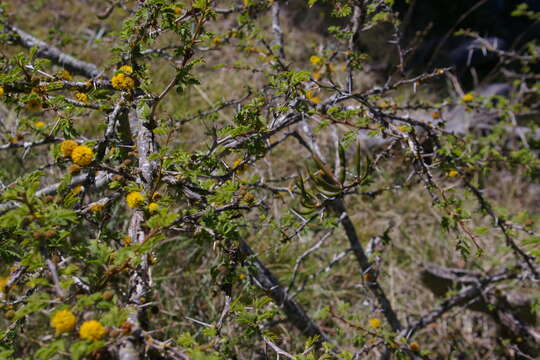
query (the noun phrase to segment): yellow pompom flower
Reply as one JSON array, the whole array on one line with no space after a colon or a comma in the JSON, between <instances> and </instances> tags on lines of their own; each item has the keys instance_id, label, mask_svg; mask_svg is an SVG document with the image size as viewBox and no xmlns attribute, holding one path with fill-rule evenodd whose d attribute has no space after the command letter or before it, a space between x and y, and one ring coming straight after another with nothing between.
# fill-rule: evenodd
<instances>
[{"instance_id":1,"label":"yellow pompom flower","mask_svg":"<svg viewBox=\"0 0 540 360\"><path fill-rule=\"evenodd\" d=\"M79 101L84 103L88 102L88 98L87 94L79 92L75 94L75 98Z\"/></svg>"},{"instance_id":2,"label":"yellow pompom flower","mask_svg":"<svg viewBox=\"0 0 540 360\"><path fill-rule=\"evenodd\" d=\"M119 71L123 72L125 74L132 74L133 70L132 66L128 65L123 65L123 66L119 68Z\"/></svg>"},{"instance_id":3,"label":"yellow pompom flower","mask_svg":"<svg viewBox=\"0 0 540 360\"><path fill-rule=\"evenodd\" d=\"M449 176L447 177L455 177L459 175L459 172L457 170L453 169L454 170L450 170L447 175Z\"/></svg>"},{"instance_id":4,"label":"yellow pompom flower","mask_svg":"<svg viewBox=\"0 0 540 360\"><path fill-rule=\"evenodd\" d=\"M127 90L135 88L135 82L131 77L127 76L123 73L118 73L120 74L115 75L111 80L113 88L120 90Z\"/></svg>"},{"instance_id":5,"label":"yellow pompom flower","mask_svg":"<svg viewBox=\"0 0 540 360\"><path fill-rule=\"evenodd\" d=\"M138 207L143 203L145 199L143 195L139 192L134 191L136 192L131 192L126 196L126 200L128 207L133 209Z\"/></svg>"},{"instance_id":6,"label":"yellow pompom flower","mask_svg":"<svg viewBox=\"0 0 540 360\"><path fill-rule=\"evenodd\" d=\"M75 141L71 140L65 140L61 143L60 148L60 150L65 157L70 157L73 151L78 145Z\"/></svg>"},{"instance_id":7,"label":"yellow pompom flower","mask_svg":"<svg viewBox=\"0 0 540 360\"><path fill-rule=\"evenodd\" d=\"M441 113L437 111L436 111L431 114L431 115L433 119L440 119L441 117Z\"/></svg>"},{"instance_id":8,"label":"yellow pompom flower","mask_svg":"<svg viewBox=\"0 0 540 360\"><path fill-rule=\"evenodd\" d=\"M26 103L26 107L28 111L35 112L39 111L42 109L42 105L40 101L37 99L31 99Z\"/></svg>"},{"instance_id":9,"label":"yellow pompom flower","mask_svg":"<svg viewBox=\"0 0 540 360\"><path fill-rule=\"evenodd\" d=\"M64 80L71 81L73 78L69 71L65 70L62 70L59 74L58 72L58 77Z\"/></svg>"},{"instance_id":10,"label":"yellow pompom flower","mask_svg":"<svg viewBox=\"0 0 540 360\"><path fill-rule=\"evenodd\" d=\"M153 213L158 211L159 209L159 205L155 202L151 202L148 206L148 208L147 206L149 212Z\"/></svg>"},{"instance_id":11,"label":"yellow pompom flower","mask_svg":"<svg viewBox=\"0 0 540 360\"><path fill-rule=\"evenodd\" d=\"M471 102L474 100L474 95L472 93L468 93L466 94L462 97L462 101L466 103Z\"/></svg>"},{"instance_id":12,"label":"yellow pompom flower","mask_svg":"<svg viewBox=\"0 0 540 360\"><path fill-rule=\"evenodd\" d=\"M68 310L62 310L55 313L51 319L50 322L51 327L55 328L57 335L72 330L75 326L76 322L76 318L74 314Z\"/></svg>"},{"instance_id":13,"label":"yellow pompom flower","mask_svg":"<svg viewBox=\"0 0 540 360\"><path fill-rule=\"evenodd\" d=\"M376 318L373 318L369 320L369 326L374 329L379 328L381 326L381 322L380 319Z\"/></svg>"},{"instance_id":14,"label":"yellow pompom flower","mask_svg":"<svg viewBox=\"0 0 540 360\"><path fill-rule=\"evenodd\" d=\"M128 235L127 235L123 237L122 241L124 245L124 246L128 246L131 245L132 241L132 238Z\"/></svg>"},{"instance_id":15,"label":"yellow pompom flower","mask_svg":"<svg viewBox=\"0 0 540 360\"><path fill-rule=\"evenodd\" d=\"M75 186L72 190L72 193L75 195L77 195L83 191L83 187L80 185Z\"/></svg>"},{"instance_id":16,"label":"yellow pompom flower","mask_svg":"<svg viewBox=\"0 0 540 360\"><path fill-rule=\"evenodd\" d=\"M98 213L102 211L104 207L104 204L98 202L96 203L91 204L89 208L90 212L94 213Z\"/></svg>"},{"instance_id":17,"label":"yellow pompom flower","mask_svg":"<svg viewBox=\"0 0 540 360\"><path fill-rule=\"evenodd\" d=\"M420 350L420 346L417 342L413 342L409 344L409 349L413 352L419 352Z\"/></svg>"},{"instance_id":18,"label":"yellow pompom flower","mask_svg":"<svg viewBox=\"0 0 540 360\"><path fill-rule=\"evenodd\" d=\"M38 121L34 123L35 127L39 129L45 127L46 123L45 125L45 122L41 121Z\"/></svg>"},{"instance_id":19,"label":"yellow pompom flower","mask_svg":"<svg viewBox=\"0 0 540 360\"><path fill-rule=\"evenodd\" d=\"M78 145L80 146L75 147L72 152L71 154L71 158L74 163L80 166L86 166L90 164L93 160L94 159L94 155L93 151L90 147L83 145Z\"/></svg>"},{"instance_id":20,"label":"yellow pompom flower","mask_svg":"<svg viewBox=\"0 0 540 360\"><path fill-rule=\"evenodd\" d=\"M105 327L98 321L94 320L86 321L80 326L79 333L81 339L92 341L97 341L103 338L106 333Z\"/></svg>"},{"instance_id":21,"label":"yellow pompom flower","mask_svg":"<svg viewBox=\"0 0 540 360\"><path fill-rule=\"evenodd\" d=\"M7 277L0 277L0 293L3 293L6 286L8 282L9 278Z\"/></svg>"},{"instance_id":22,"label":"yellow pompom flower","mask_svg":"<svg viewBox=\"0 0 540 360\"><path fill-rule=\"evenodd\" d=\"M306 92L306 95L307 99L316 104L320 104L321 101L319 97L315 96L314 95L315 91L314 90L310 90Z\"/></svg>"},{"instance_id":23,"label":"yellow pompom flower","mask_svg":"<svg viewBox=\"0 0 540 360\"><path fill-rule=\"evenodd\" d=\"M182 13L182 9L180 7L176 7L174 10L174 11L176 15L180 15Z\"/></svg>"},{"instance_id":24,"label":"yellow pompom flower","mask_svg":"<svg viewBox=\"0 0 540 360\"><path fill-rule=\"evenodd\" d=\"M315 55L314 55L310 57L310 63L314 65L317 65L321 63L321 58Z\"/></svg>"},{"instance_id":25,"label":"yellow pompom flower","mask_svg":"<svg viewBox=\"0 0 540 360\"><path fill-rule=\"evenodd\" d=\"M3 96L5 92L3 87L0 86L0 97Z\"/></svg>"}]
</instances>

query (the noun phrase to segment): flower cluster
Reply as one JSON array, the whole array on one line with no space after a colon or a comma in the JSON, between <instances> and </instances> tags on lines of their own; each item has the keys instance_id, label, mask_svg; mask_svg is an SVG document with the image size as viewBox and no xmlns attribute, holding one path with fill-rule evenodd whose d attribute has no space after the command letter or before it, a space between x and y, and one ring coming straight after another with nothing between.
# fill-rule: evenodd
<instances>
[{"instance_id":1,"label":"flower cluster","mask_svg":"<svg viewBox=\"0 0 540 360\"><path fill-rule=\"evenodd\" d=\"M466 94L462 97L462 101L465 103L468 103L473 101L474 99L474 95L472 93L468 93Z\"/></svg>"},{"instance_id":2,"label":"flower cluster","mask_svg":"<svg viewBox=\"0 0 540 360\"><path fill-rule=\"evenodd\" d=\"M106 333L105 327L98 321L94 320L86 321L80 326L79 333L81 339L93 341L97 341L101 340Z\"/></svg>"},{"instance_id":3,"label":"flower cluster","mask_svg":"<svg viewBox=\"0 0 540 360\"><path fill-rule=\"evenodd\" d=\"M310 57L310 63L314 65L317 65L321 63L321 58L315 55L314 55Z\"/></svg>"},{"instance_id":4,"label":"flower cluster","mask_svg":"<svg viewBox=\"0 0 540 360\"><path fill-rule=\"evenodd\" d=\"M68 310L62 310L55 313L51 319L50 324L56 331L56 335L72 330L75 326L76 322L76 318L74 314Z\"/></svg>"},{"instance_id":5,"label":"flower cluster","mask_svg":"<svg viewBox=\"0 0 540 360\"><path fill-rule=\"evenodd\" d=\"M4 292L4 290L7 284L9 278L7 277L0 277L0 293Z\"/></svg>"},{"instance_id":6,"label":"flower cluster","mask_svg":"<svg viewBox=\"0 0 540 360\"><path fill-rule=\"evenodd\" d=\"M150 202L152 203L148 204L148 208L147 206L149 212L152 213L157 212L159 209L159 205L155 202Z\"/></svg>"},{"instance_id":7,"label":"flower cluster","mask_svg":"<svg viewBox=\"0 0 540 360\"><path fill-rule=\"evenodd\" d=\"M117 89L118 90L127 90L134 89L135 87L135 83L134 79L129 76L128 76L123 73L118 73L120 74L115 75L111 80L113 88Z\"/></svg>"},{"instance_id":8,"label":"flower cluster","mask_svg":"<svg viewBox=\"0 0 540 360\"><path fill-rule=\"evenodd\" d=\"M66 157L70 157L73 151L78 145L75 141L71 140L64 140L61 144L60 146L60 150L62 154Z\"/></svg>"},{"instance_id":9,"label":"flower cluster","mask_svg":"<svg viewBox=\"0 0 540 360\"><path fill-rule=\"evenodd\" d=\"M126 196L126 200L128 207L133 209L138 207L143 203L145 199L143 195L139 192L131 192Z\"/></svg>"},{"instance_id":10,"label":"flower cluster","mask_svg":"<svg viewBox=\"0 0 540 360\"><path fill-rule=\"evenodd\" d=\"M4 95L4 88L0 86L0 97Z\"/></svg>"},{"instance_id":11,"label":"flower cluster","mask_svg":"<svg viewBox=\"0 0 540 360\"><path fill-rule=\"evenodd\" d=\"M28 110L32 112L37 112L41 110L42 108L42 103L37 99L30 99L26 104L27 111Z\"/></svg>"},{"instance_id":12,"label":"flower cluster","mask_svg":"<svg viewBox=\"0 0 540 360\"><path fill-rule=\"evenodd\" d=\"M79 92L75 94L75 98L79 101L83 103L89 102L88 101L88 95L84 93Z\"/></svg>"},{"instance_id":13,"label":"flower cluster","mask_svg":"<svg viewBox=\"0 0 540 360\"><path fill-rule=\"evenodd\" d=\"M91 204L89 208L90 212L94 213L98 213L102 211L104 207L104 204L97 202L92 204Z\"/></svg>"},{"instance_id":14,"label":"flower cluster","mask_svg":"<svg viewBox=\"0 0 540 360\"><path fill-rule=\"evenodd\" d=\"M381 322L380 319L376 318L371 318L369 321L369 326L374 329L379 328L381 326Z\"/></svg>"},{"instance_id":15,"label":"flower cluster","mask_svg":"<svg viewBox=\"0 0 540 360\"><path fill-rule=\"evenodd\" d=\"M91 148L87 146L83 145L79 145L72 150L71 157L72 161L76 164L80 166L86 166L90 164L93 160L94 158L94 154Z\"/></svg>"},{"instance_id":16,"label":"flower cluster","mask_svg":"<svg viewBox=\"0 0 540 360\"><path fill-rule=\"evenodd\" d=\"M132 66L128 65L123 65L123 66L119 68L119 71L124 73L125 74L129 75L132 74L133 70Z\"/></svg>"}]
</instances>

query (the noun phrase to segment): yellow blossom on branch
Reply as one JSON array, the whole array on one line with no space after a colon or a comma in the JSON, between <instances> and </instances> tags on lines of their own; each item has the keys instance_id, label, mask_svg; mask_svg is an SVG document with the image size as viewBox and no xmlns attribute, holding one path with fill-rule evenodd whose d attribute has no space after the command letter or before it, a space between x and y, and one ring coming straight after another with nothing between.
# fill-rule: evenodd
<instances>
[{"instance_id":1,"label":"yellow blossom on branch","mask_svg":"<svg viewBox=\"0 0 540 360\"><path fill-rule=\"evenodd\" d=\"M34 123L35 127L39 129L45 127L46 123L42 121L38 121Z\"/></svg>"},{"instance_id":2,"label":"yellow blossom on branch","mask_svg":"<svg viewBox=\"0 0 540 360\"><path fill-rule=\"evenodd\" d=\"M58 77L64 80L71 81L73 78L69 71L65 70L63 70L58 73Z\"/></svg>"},{"instance_id":3,"label":"yellow blossom on branch","mask_svg":"<svg viewBox=\"0 0 540 360\"><path fill-rule=\"evenodd\" d=\"M447 177L455 177L459 175L459 172L457 170L453 169L449 171L447 175L449 176Z\"/></svg>"},{"instance_id":4,"label":"yellow blossom on branch","mask_svg":"<svg viewBox=\"0 0 540 360\"><path fill-rule=\"evenodd\" d=\"M97 202L92 204L91 204L89 208L90 212L94 213L98 213L102 211L104 207L104 204Z\"/></svg>"},{"instance_id":5,"label":"yellow blossom on branch","mask_svg":"<svg viewBox=\"0 0 540 360\"><path fill-rule=\"evenodd\" d=\"M145 199L143 195L139 192L134 191L136 192L131 192L126 196L126 200L128 207L133 209L138 207L143 203Z\"/></svg>"},{"instance_id":6,"label":"yellow blossom on branch","mask_svg":"<svg viewBox=\"0 0 540 360\"><path fill-rule=\"evenodd\" d=\"M9 277L0 277L0 293L3 293L9 279Z\"/></svg>"},{"instance_id":7,"label":"yellow blossom on branch","mask_svg":"<svg viewBox=\"0 0 540 360\"><path fill-rule=\"evenodd\" d=\"M39 111L42 109L42 105L40 101L37 99L31 99L26 103L26 107L28 111L35 112Z\"/></svg>"},{"instance_id":8,"label":"yellow blossom on branch","mask_svg":"<svg viewBox=\"0 0 540 360\"><path fill-rule=\"evenodd\" d=\"M472 93L468 93L466 94L462 97L462 101L465 103L472 102L474 99L474 95Z\"/></svg>"},{"instance_id":9,"label":"yellow blossom on branch","mask_svg":"<svg viewBox=\"0 0 540 360\"><path fill-rule=\"evenodd\" d=\"M60 149L62 153L65 157L70 157L73 151L78 145L75 141L71 140L65 140L61 143L60 148Z\"/></svg>"},{"instance_id":10,"label":"yellow blossom on branch","mask_svg":"<svg viewBox=\"0 0 540 360\"><path fill-rule=\"evenodd\" d=\"M111 80L113 88L120 90L127 90L134 89L135 87L135 83L134 79L128 76L123 73L118 73L120 74L115 75Z\"/></svg>"},{"instance_id":11,"label":"yellow blossom on branch","mask_svg":"<svg viewBox=\"0 0 540 360\"><path fill-rule=\"evenodd\" d=\"M94 155L93 151L90 147L83 145L81 145L74 148L71 154L71 158L74 163L80 166L86 166L90 164L93 160L94 159Z\"/></svg>"},{"instance_id":12,"label":"yellow blossom on branch","mask_svg":"<svg viewBox=\"0 0 540 360\"><path fill-rule=\"evenodd\" d=\"M86 321L80 326L79 333L81 339L93 341L97 341L101 340L106 333L105 327L98 321L94 320Z\"/></svg>"},{"instance_id":13,"label":"yellow blossom on branch","mask_svg":"<svg viewBox=\"0 0 540 360\"><path fill-rule=\"evenodd\" d=\"M128 65L124 65L118 69L120 70L119 71L124 73L125 74L129 75L133 73L133 70L132 66Z\"/></svg>"},{"instance_id":14,"label":"yellow blossom on branch","mask_svg":"<svg viewBox=\"0 0 540 360\"><path fill-rule=\"evenodd\" d=\"M88 98L87 94L79 92L75 94L75 98L79 101L84 103L88 102Z\"/></svg>"},{"instance_id":15,"label":"yellow blossom on branch","mask_svg":"<svg viewBox=\"0 0 540 360\"><path fill-rule=\"evenodd\" d=\"M4 93L4 88L0 86L0 97L4 95L5 91Z\"/></svg>"},{"instance_id":16,"label":"yellow blossom on branch","mask_svg":"<svg viewBox=\"0 0 540 360\"><path fill-rule=\"evenodd\" d=\"M76 322L76 318L74 314L68 310L62 310L55 313L51 319L50 324L56 331L56 335L72 330L75 326Z\"/></svg>"},{"instance_id":17,"label":"yellow blossom on branch","mask_svg":"<svg viewBox=\"0 0 540 360\"><path fill-rule=\"evenodd\" d=\"M375 329L380 327L381 323L380 319L376 318L371 318L369 321L369 325L370 327Z\"/></svg>"},{"instance_id":18,"label":"yellow blossom on branch","mask_svg":"<svg viewBox=\"0 0 540 360\"><path fill-rule=\"evenodd\" d=\"M317 65L321 63L321 58L315 55L314 55L310 57L310 63L314 65Z\"/></svg>"},{"instance_id":19,"label":"yellow blossom on branch","mask_svg":"<svg viewBox=\"0 0 540 360\"><path fill-rule=\"evenodd\" d=\"M152 213L157 212L159 208L159 205L155 202L151 202L148 206L148 211Z\"/></svg>"}]
</instances>

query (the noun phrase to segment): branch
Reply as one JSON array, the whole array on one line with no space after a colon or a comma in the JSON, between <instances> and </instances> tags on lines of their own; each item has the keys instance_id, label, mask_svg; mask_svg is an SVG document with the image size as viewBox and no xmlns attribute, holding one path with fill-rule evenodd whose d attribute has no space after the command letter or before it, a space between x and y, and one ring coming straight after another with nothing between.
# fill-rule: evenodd
<instances>
[{"instance_id":1,"label":"branch","mask_svg":"<svg viewBox=\"0 0 540 360\"><path fill-rule=\"evenodd\" d=\"M375 272L362 246L359 241L355 228L350 218L347 213L344 205L342 199L335 199L330 206L340 214L340 220L350 244L352 250L361 268L362 275L368 278L366 282L369 289L376 299L392 329L397 332L401 330L401 325L398 318L378 281L377 281Z\"/></svg>"},{"instance_id":2,"label":"branch","mask_svg":"<svg viewBox=\"0 0 540 360\"><path fill-rule=\"evenodd\" d=\"M518 277L518 275L508 270L503 270L497 274L480 279L477 284L475 284L465 287L457 294L445 301L423 316L411 326L403 331L402 334L409 339L419 330L434 322L444 314L456 306L466 301L480 296L482 292L488 285L506 280Z\"/></svg>"},{"instance_id":3,"label":"branch","mask_svg":"<svg viewBox=\"0 0 540 360\"><path fill-rule=\"evenodd\" d=\"M36 56L51 60L54 63L65 68L71 72L81 75L88 78L95 78L102 74L95 65L90 63L79 60L63 52L57 48L42 41L14 26L4 22L2 23L9 32L13 35L15 41L22 46L28 48L37 47L38 49Z\"/></svg>"},{"instance_id":4,"label":"branch","mask_svg":"<svg viewBox=\"0 0 540 360\"><path fill-rule=\"evenodd\" d=\"M240 240L240 251L245 257L249 257L253 266L250 270L252 276L260 288L269 294L270 297L280 306L287 317L288 321L305 335L310 337L317 336L322 340L329 342L328 338L306 313L302 306L288 297L286 291L279 283L272 273L267 269L257 257L249 246L245 241Z\"/></svg>"}]
</instances>

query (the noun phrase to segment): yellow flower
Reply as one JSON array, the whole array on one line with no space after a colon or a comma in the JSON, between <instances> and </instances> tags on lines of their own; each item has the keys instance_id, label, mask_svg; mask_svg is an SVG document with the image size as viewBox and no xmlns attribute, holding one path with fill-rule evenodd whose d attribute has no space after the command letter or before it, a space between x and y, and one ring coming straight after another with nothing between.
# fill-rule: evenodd
<instances>
[{"instance_id":1,"label":"yellow flower","mask_svg":"<svg viewBox=\"0 0 540 360\"><path fill-rule=\"evenodd\" d=\"M450 170L447 175L449 176L447 177L455 177L459 175L459 172L457 170L453 169L454 170Z\"/></svg>"},{"instance_id":2,"label":"yellow flower","mask_svg":"<svg viewBox=\"0 0 540 360\"><path fill-rule=\"evenodd\" d=\"M321 58L315 55L314 55L310 57L310 63L314 65L317 65L321 63Z\"/></svg>"},{"instance_id":3,"label":"yellow flower","mask_svg":"<svg viewBox=\"0 0 540 360\"><path fill-rule=\"evenodd\" d=\"M78 145L80 146L75 147L72 152L71 154L71 158L74 163L80 166L86 166L90 164L93 160L94 159L94 155L93 151L90 147L83 145Z\"/></svg>"},{"instance_id":4,"label":"yellow flower","mask_svg":"<svg viewBox=\"0 0 540 360\"><path fill-rule=\"evenodd\" d=\"M159 208L159 205L155 202L151 202L148 206L148 208L149 212L154 213L152 212L157 212Z\"/></svg>"},{"instance_id":5,"label":"yellow flower","mask_svg":"<svg viewBox=\"0 0 540 360\"><path fill-rule=\"evenodd\" d=\"M9 277L0 277L0 293L3 293L9 279Z\"/></svg>"},{"instance_id":6,"label":"yellow flower","mask_svg":"<svg viewBox=\"0 0 540 360\"><path fill-rule=\"evenodd\" d=\"M319 72L314 72L312 75L313 79L315 80L319 80L321 77L321 73Z\"/></svg>"},{"instance_id":7,"label":"yellow flower","mask_svg":"<svg viewBox=\"0 0 540 360\"><path fill-rule=\"evenodd\" d=\"M83 187L81 185L77 185L79 186L75 186L72 190L72 193L76 195L80 193L81 191L82 193Z\"/></svg>"},{"instance_id":8,"label":"yellow flower","mask_svg":"<svg viewBox=\"0 0 540 360\"><path fill-rule=\"evenodd\" d=\"M126 197L126 201L129 208L136 208L140 206L144 201L145 199L143 195L139 192L134 191L136 192L130 192Z\"/></svg>"},{"instance_id":9,"label":"yellow flower","mask_svg":"<svg viewBox=\"0 0 540 360\"><path fill-rule=\"evenodd\" d=\"M36 123L34 124L36 128L39 128L37 129L45 127L46 123L45 125L45 122L41 121L36 121L38 122L34 122Z\"/></svg>"},{"instance_id":10,"label":"yellow flower","mask_svg":"<svg viewBox=\"0 0 540 360\"><path fill-rule=\"evenodd\" d=\"M106 334L106 330L104 326L98 321L94 320L86 321L80 326L79 333L81 339L93 341L97 341L101 339Z\"/></svg>"},{"instance_id":11,"label":"yellow flower","mask_svg":"<svg viewBox=\"0 0 540 360\"><path fill-rule=\"evenodd\" d=\"M409 347L412 352L419 352L420 350L420 346L417 342L413 342L409 344Z\"/></svg>"},{"instance_id":12,"label":"yellow flower","mask_svg":"<svg viewBox=\"0 0 540 360\"><path fill-rule=\"evenodd\" d=\"M127 76L123 73L118 73L120 74L115 75L111 80L113 88L120 90L127 90L135 88L135 82L131 77Z\"/></svg>"},{"instance_id":13,"label":"yellow flower","mask_svg":"<svg viewBox=\"0 0 540 360\"><path fill-rule=\"evenodd\" d=\"M75 326L76 322L76 318L74 314L68 310L63 310L56 312L53 316L50 321L50 325L55 328L57 335L72 330Z\"/></svg>"},{"instance_id":14,"label":"yellow flower","mask_svg":"<svg viewBox=\"0 0 540 360\"><path fill-rule=\"evenodd\" d=\"M98 213L102 211L104 207L104 204L97 202L92 204L91 203L89 210L93 213Z\"/></svg>"},{"instance_id":15,"label":"yellow flower","mask_svg":"<svg viewBox=\"0 0 540 360\"><path fill-rule=\"evenodd\" d=\"M40 101L37 99L30 99L26 104L27 109L32 112L36 112L41 110L42 109L42 105Z\"/></svg>"},{"instance_id":16,"label":"yellow flower","mask_svg":"<svg viewBox=\"0 0 540 360\"><path fill-rule=\"evenodd\" d=\"M248 170L248 166L247 164L241 165L242 161L241 159L237 159L233 164L232 166L235 171L238 175L242 175L243 174Z\"/></svg>"},{"instance_id":17,"label":"yellow flower","mask_svg":"<svg viewBox=\"0 0 540 360\"><path fill-rule=\"evenodd\" d=\"M79 92L75 94L75 98L79 101L84 103L88 102L88 98L87 94Z\"/></svg>"},{"instance_id":18,"label":"yellow flower","mask_svg":"<svg viewBox=\"0 0 540 360\"><path fill-rule=\"evenodd\" d=\"M306 92L306 97L312 102L316 104L320 104L321 101L319 97L315 96L314 95L315 90L310 90Z\"/></svg>"},{"instance_id":19,"label":"yellow flower","mask_svg":"<svg viewBox=\"0 0 540 360\"><path fill-rule=\"evenodd\" d=\"M370 327L375 329L379 327L380 327L381 323L380 319L376 318L373 318L369 320L369 325Z\"/></svg>"},{"instance_id":20,"label":"yellow flower","mask_svg":"<svg viewBox=\"0 0 540 360\"><path fill-rule=\"evenodd\" d=\"M122 240L122 241L124 245L125 246L129 246L132 242L132 238L128 235L126 235Z\"/></svg>"},{"instance_id":21,"label":"yellow flower","mask_svg":"<svg viewBox=\"0 0 540 360\"><path fill-rule=\"evenodd\" d=\"M119 71L123 72L125 74L132 74L133 70L132 66L128 65L123 65L123 66L119 68Z\"/></svg>"},{"instance_id":22,"label":"yellow flower","mask_svg":"<svg viewBox=\"0 0 540 360\"><path fill-rule=\"evenodd\" d=\"M397 127L399 128L398 129L402 132L407 132L409 128L407 125L401 125Z\"/></svg>"},{"instance_id":23,"label":"yellow flower","mask_svg":"<svg viewBox=\"0 0 540 360\"><path fill-rule=\"evenodd\" d=\"M462 97L462 101L466 103L470 102L474 100L474 95L472 93L468 93L466 94Z\"/></svg>"},{"instance_id":24,"label":"yellow flower","mask_svg":"<svg viewBox=\"0 0 540 360\"><path fill-rule=\"evenodd\" d=\"M66 70L62 70L59 74L58 72L58 77L65 80L70 81L72 80L72 75Z\"/></svg>"},{"instance_id":25,"label":"yellow flower","mask_svg":"<svg viewBox=\"0 0 540 360\"><path fill-rule=\"evenodd\" d=\"M431 115L433 119L440 119L441 117L441 113L437 111L436 111L431 114Z\"/></svg>"},{"instance_id":26,"label":"yellow flower","mask_svg":"<svg viewBox=\"0 0 540 360\"><path fill-rule=\"evenodd\" d=\"M174 10L174 11L176 15L180 15L182 11L182 10L180 7L176 7Z\"/></svg>"},{"instance_id":27,"label":"yellow flower","mask_svg":"<svg viewBox=\"0 0 540 360\"><path fill-rule=\"evenodd\" d=\"M212 40L212 42L216 45L218 45L222 43L224 41L219 37L214 37Z\"/></svg>"},{"instance_id":28,"label":"yellow flower","mask_svg":"<svg viewBox=\"0 0 540 360\"><path fill-rule=\"evenodd\" d=\"M4 95L4 88L0 86L0 97Z\"/></svg>"},{"instance_id":29,"label":"yellow flower","mask_svg":"<svg viewBox=\"0 0 540 360\"><path fill-rule=\"evenodd\" d=\"M65 140L61 143L60 148L60 149L62 153L65 157L70 157L73 151L78 145L75 141L71 140Z\"/></svg>"}]
</instances>

